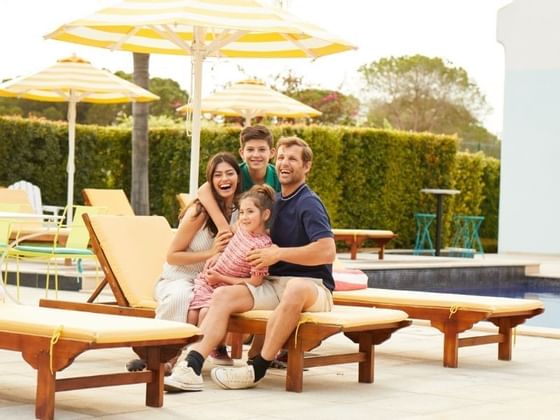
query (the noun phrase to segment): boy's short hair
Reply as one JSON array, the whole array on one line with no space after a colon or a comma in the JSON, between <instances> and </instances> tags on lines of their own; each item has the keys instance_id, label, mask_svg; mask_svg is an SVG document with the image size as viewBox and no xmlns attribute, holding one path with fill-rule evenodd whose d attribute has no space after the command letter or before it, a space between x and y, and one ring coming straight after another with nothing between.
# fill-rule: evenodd
<instances>
[{"instance_id":1,"label":"boy's short hair","mask_svg":"<svg viewBox=\"0 0 560 420\"><path fill-rule=\"evenodd\" d=\"M243 149L247 141L254 140L265 140L271 150L273 146L273 138L271 133L267 127L260 125L256 125L254 126L248 126L243 129L240 134L240 145Z\"/></svg>"},{"instance_id":2,"label":"boy's short hair","mask_svg":"<svg viewBox=\"0 0 560 420\"><path fill-rule=\"evenodd\" d=\"M282 146L289 147L296 145L302 148L302 158L303 162L313 162L313 153L310 147L307 142L300 138L295 136L289 137L283 137L279 139L276 146L277 150Z\"/></svg>"}]
</instances>

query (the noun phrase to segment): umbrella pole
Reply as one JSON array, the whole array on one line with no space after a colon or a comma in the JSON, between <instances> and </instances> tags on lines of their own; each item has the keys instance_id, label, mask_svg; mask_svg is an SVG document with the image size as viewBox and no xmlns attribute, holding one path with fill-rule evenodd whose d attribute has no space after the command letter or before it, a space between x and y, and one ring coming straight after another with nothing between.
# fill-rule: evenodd
<instances>
[{"instance_id":1,"label":"umbrella pole","mask_svg":"<svg viewBox=\"0 0 560 420\"><path fill-rule=\"evenodd\" d=\"M193 68L194 76L193 97L192 130L191 153L189 185L189 193L194 196L198 191L199 159L200 155L200 142L201 120L201 94L202 72L204 57L202 48L203 42L195 38L193 45Z\"/></svg>"},{"instance_id":2,"label":"umbrella pole","mask_svg":"<svg viewBox=\"0 0 560 420\"><path fill-rule=\"evenodd\" d=\"M67 203L66 221L67 225L71 225L73 214L73 200L74 184L75 162L74 164L75 156L75 133L76 111L76 99L73 93L71 91L68 107L68 153L67 172L68 176Z\"/></svg>"}]
</instances>

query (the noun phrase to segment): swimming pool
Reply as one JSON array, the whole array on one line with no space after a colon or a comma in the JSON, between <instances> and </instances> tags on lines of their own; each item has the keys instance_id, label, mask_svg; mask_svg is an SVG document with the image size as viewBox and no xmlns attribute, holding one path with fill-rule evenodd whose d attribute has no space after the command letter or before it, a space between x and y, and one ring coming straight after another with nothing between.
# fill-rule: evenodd
<instances>
[{"instance_id":1,"label":"swimming pool","mask_svg":"<svg viewBox=\"0 0 560 420\"><path fill-rule=\"evenodd\" d=\"M527 320L523 325L527 325L560 329L560 279L554 279L535 277L524 277L511 280L488 280L473 282L458 281L452 277L444 281L431 282L409 279L396 285L392 282L375 280L369 282L369 287L450 293L517 298L539 299L545 304L545 313Z\"/></svg>"}]
</instances>

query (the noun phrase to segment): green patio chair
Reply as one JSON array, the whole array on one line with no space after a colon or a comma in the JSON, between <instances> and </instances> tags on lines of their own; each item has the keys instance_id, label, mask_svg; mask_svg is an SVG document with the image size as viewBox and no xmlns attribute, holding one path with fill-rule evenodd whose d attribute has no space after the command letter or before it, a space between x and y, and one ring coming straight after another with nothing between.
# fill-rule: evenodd
<instances>
[{"instance_id":1,"label":"green patio chair","mask_svg":"<svg viewBox=\"0 0 560 420\"><path fill-rule=\"evenodd\" d=\"M450 254L457 254L457 256L466 257L472 257L476 254L484 254L484 250L479 235L479 230L481 225L484 220L484 216L459 215L454 216L454 236L452 242L452 246L449 250Z\"/></svg>"},{"instance_id":2,"label":"green patio chair","mask_svg":"<svg viewBox=\"0 0 560 420\"><path fill-rule=\"evenodd\" d=\"M415 213L415 218L417 230L416 231L416 237L413 255L422 255L428 253L433 256L435 255L435 250L431 239L430 230L430 226L435 221L436 215L432 213Z\"/></svg>"},{"instance_id":3,"label":"green patio chair","mask_svg":"<svg viewBox=\"0 0 560 420\"><path fill-rule=\"evenodd\" d=\"M52 246L30 245L16 245L10 252L10 257L15 257L17 264L17 277L16 284L19 284L19 261L22 259L44 259L48 261L45 289L45 295L48 296L50 281L51 268L54 267L55 287L56 296L58 296L58 264L60 259L76 261L77 269L79 275L83 275L83 269L82 260L87 259L97 260L92 250L88 249L89 239L89 235L82 216L84 214L102 214L107 210L103 207L83 206L73 206L74 211L74 215L73 219L65 246L58 246L58 233L63 226L59 224ZM98 273L98 265L96 262L96 273Z\"/></svg>"}]
</instances>

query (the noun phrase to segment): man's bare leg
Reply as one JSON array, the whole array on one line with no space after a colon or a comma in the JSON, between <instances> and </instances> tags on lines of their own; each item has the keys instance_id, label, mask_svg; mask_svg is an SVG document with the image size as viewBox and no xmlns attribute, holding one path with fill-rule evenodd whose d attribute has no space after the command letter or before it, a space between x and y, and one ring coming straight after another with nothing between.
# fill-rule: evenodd
<instances>
[{"instance_id":1,"label":"man's bare leg","mask_svg":"<svg viewBox=\"0 0 560 420\"><path fill-rule=\"evenodd\" d=\"M261 353L262 358L271 362L296 327L302 312L313 305L317 299L318 295L317 289L314 283L303 279L292 279L288 283L278 306L273 312L267 324L265 339Z\"/></svg>"},{"instance_id":2,"label":"man's bare leg","mask_svg":"<svg viewBox=\"0 0 560 420\"><path fill-rule=\"evenodd\" d=\"M211 373L213 381L223 388L232 389L248 388L256 385L264 376L272 361L279 350L296 328L302 311L310 307L316 302L318 295L317 288L313 282L303 279L293 279L288 282L278 305L268 320L264 343L260 354L256 356L250 366L235 368L214 368Z\"/></svg>"}]
</instances>

